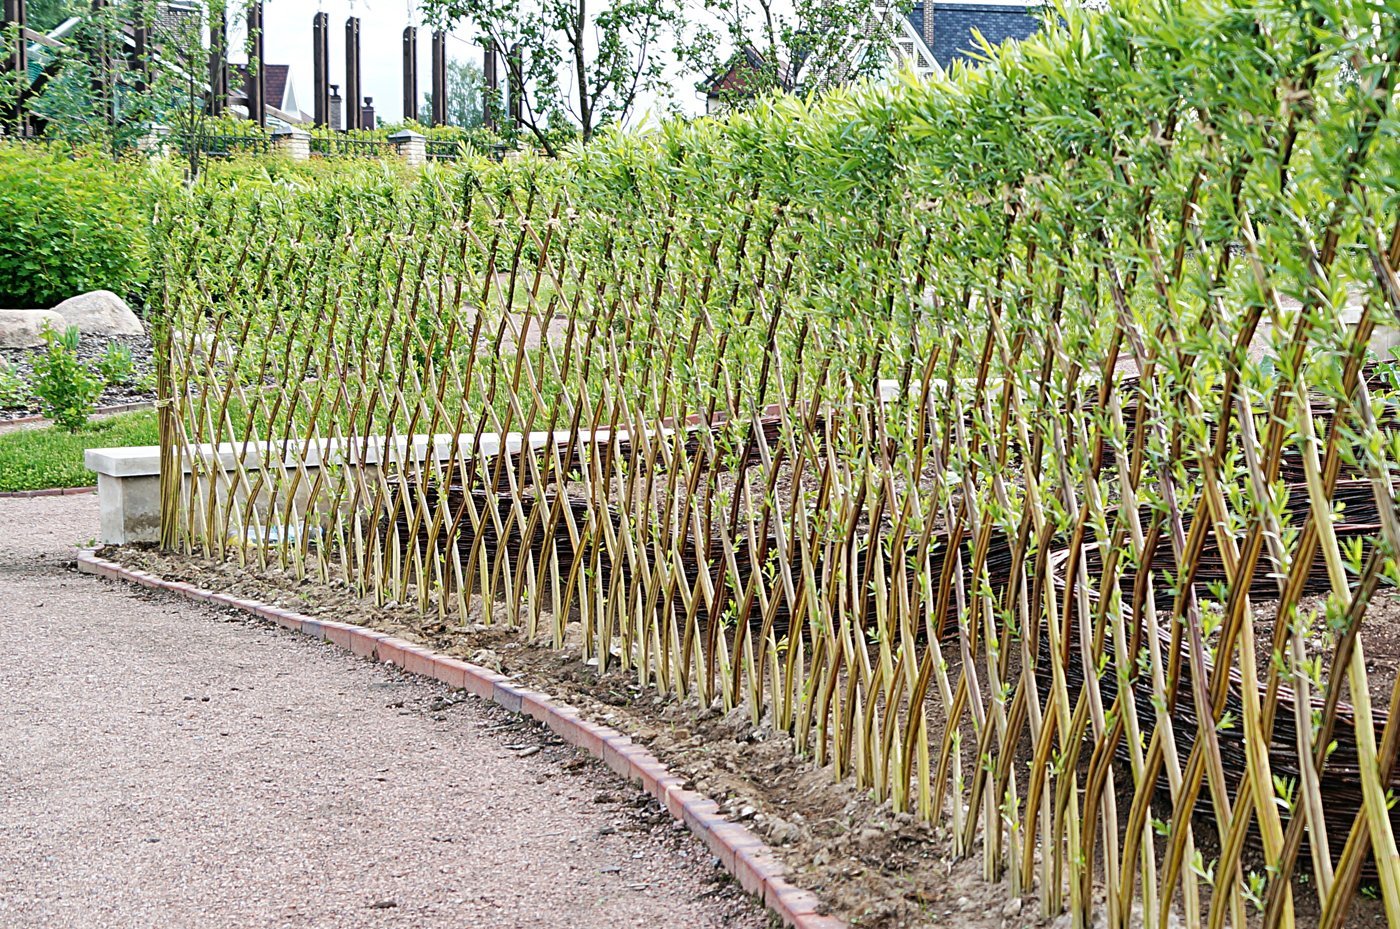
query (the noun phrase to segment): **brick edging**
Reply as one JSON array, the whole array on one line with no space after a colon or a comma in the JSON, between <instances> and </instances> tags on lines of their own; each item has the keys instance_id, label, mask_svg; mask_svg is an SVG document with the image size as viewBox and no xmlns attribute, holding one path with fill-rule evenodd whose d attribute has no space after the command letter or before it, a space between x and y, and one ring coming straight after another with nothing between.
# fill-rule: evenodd
<instances>
[{"instance_id":1,"label":"brick edging","mask_svg":"<svg viewBox=\"0 0 1400 929\"><path fill-rule=\"evenodd\" d=\"M760 838L741 824L724 820L714 800L682 787L683 779L671 773L654 755L617 730L582 719L578 710L538 692L516 686L509 678L473 664L446 656L405 640L359 626L320 619L174 581L97 557L93 551L81 550L76 561L80 572L176 593L189 599L239 609L279 625L336 645L360 657L371 658L491 700L511 712L527 715L547 726L563 740L600 759L617 774L640 785L703 842L746 891L758 897L788 925L800 929L846 929L845 924L832 916L819 914L820 901L814 894L796 887L785 878L787 870Z\"/></svg>"},{"instance_id":2,"label":"brick edging","mask_svg":"<svg viewBox=\"0 0 1400 929\"><path fill-rule=\"evenodd\" d=\"M10 491L0 492L0 499L25 499L41 497L63 496L93 493L97 490L97 486L83 486L78 487L48 488L44 489L21 491Z\"/></svg>"},{"instance_id":3,"label":"brick edging","mask_svg":"<svg viewBox=\"0 0 1400 929\"><path fill-rule=\"evenodd\" d=\"M155 407L155 400L137 401L94 408L91 412L90 416L105 416L128 412L144 411ZM52 419L42 414L31 414L8 419L0 419L0 429L10 426L30 425L38 423L51 423Z\"/></svg>"}]
</instances>

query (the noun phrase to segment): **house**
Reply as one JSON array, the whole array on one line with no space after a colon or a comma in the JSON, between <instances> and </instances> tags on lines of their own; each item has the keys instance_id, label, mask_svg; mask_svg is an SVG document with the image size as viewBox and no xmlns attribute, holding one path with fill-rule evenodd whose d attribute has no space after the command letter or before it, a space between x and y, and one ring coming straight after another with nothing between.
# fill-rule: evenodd
<instances>
[{"instance_id":1,"label":"house","mask_svg":"<svg viewBox=\"0 0 1400 929\"><path fill-rule=\"evenodd\" d=\"M1007 0L915 0L906 13L902 7L878 1L872 8L868 27L854 41L845 59L853 68L877 50L892 70L907 68L925 79L949 67L956 60L975 60L981 51L974 31L996 46L1010 39L1025 39L1040 29L1039 4ZM723 113L739 102L770 89L793 90L789 66L783 61L773 68L754 47L747 45L736 51L724 68L709 76L701 86L706 96L706 113L712 115ZM888 36L889 46L877 48L884 39L875 38Z\"/></svg>"},{"instance_id":2,"label":"house","mask_svg":"<svg viewBox=\"0 0 1400 929\"><path fill-rule=\"evenodd\" d=\"M706 115L721 115L731 109L737 102L755 97L767 91L776 89L791 90L791 78L788 68L782 62L771 67L762 54L751 45L745 44L731 56L726 65L706 78L701 85L706 94Z\"/></svg>"},{"instance_id":3,"label":"house","mask_svg":"<svg viewBox=\"0 0 1400 929\"><path fill-rule=\"evenodd\" d=\"M270 122L294 125L312 121L299 108L295 94L290 65L269 63L264 66L265 80L264 97ZM231 66L236 73L236 86L240 89L232 95L229 102L233 107L241 107L246 113L247 101L248 70L246 65L235 64Z\"/></svg>"},{"instance_id":4,"label":"house","mask_svg":"<svg viewBox=\"0 0 1400 929\"><path fill-rule=\"evenodd\" d=\"M915 0L905 17L909 28L931 55L938 67L946 69L957 59L972 60L979 54L979 45L973 36L974 29L995 47L1009 39L1022 40L1039 30L1040 20L1036 12L1038 5L998 0Z\"/></svg>"}]
</instances>

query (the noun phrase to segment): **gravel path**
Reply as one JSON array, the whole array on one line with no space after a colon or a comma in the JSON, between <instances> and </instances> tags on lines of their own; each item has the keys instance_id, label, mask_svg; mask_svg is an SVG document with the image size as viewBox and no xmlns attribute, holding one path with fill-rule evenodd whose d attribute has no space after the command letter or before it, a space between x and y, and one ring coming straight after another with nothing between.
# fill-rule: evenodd
<instances>
[{"instance_id":1,"label":"gravel path","mask_svg":"<svg viewBox=\"0 0 1400 929\"><path fill-rule=\"evenodd\" d=\"M760 929L769 918L717 869L708 852L641 794L534 725L486 704L291 634L228 614L80 576L70 568L73 544L93 535L98 520L95 496L0 500L0 844L0 924L8 929L200 927L607 927Z\"/></svg>"}]
</instances>

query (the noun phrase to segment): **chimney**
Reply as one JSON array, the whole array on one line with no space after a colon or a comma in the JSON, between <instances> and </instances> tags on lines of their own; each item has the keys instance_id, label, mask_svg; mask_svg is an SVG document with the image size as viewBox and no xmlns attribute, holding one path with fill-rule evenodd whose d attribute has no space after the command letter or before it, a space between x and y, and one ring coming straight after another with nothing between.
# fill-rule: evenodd
<instances>
[{"instance_id":1,"label":"chimney","mask_svg":"<svg viewBox=\"0 0 1400 929\"><path fill-rule=\"evenodd\" d=\"M339 90L339 85L330 84L329 103L329 124L331 129L338 131L342 129L341 107L342 99Z\"/></svg>"}]
</instances>

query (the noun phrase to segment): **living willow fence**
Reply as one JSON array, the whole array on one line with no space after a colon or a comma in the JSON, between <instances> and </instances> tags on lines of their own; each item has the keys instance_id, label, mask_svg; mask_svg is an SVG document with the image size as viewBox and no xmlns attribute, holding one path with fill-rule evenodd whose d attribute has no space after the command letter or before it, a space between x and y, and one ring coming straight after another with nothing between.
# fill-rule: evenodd
<instances>
[{"instance_id":1,"label":"living willow fence","mask_svg":"<svg viewBox=\"0 0 1400 929\"><path fill-rule=\"evenodd\" d=\"M1391 372L1367 348L1400 308L1395 82L1400 43L1396 4L1317 1L1238 8L1200 3L1125 4L1098 15L1065 8L1041 36L931 84L854 91L815 103L776 98L730 118L607 138L568 158L266 187L205 181L163 211L163 544L196 555L288 569L447 617L502 624L670 694L749 712L792 734L798 750L893 806L947 826L958 854L979 856L988 877L1086 925L1103 912L1110 926L1341 924L1364 881L1400 926L1400 864L1389 800L1400 736L1400 685L1374 675L1376 648L1392 642L1399 539L1393 482L1399 446Z\"/></svg>"}]
</instances>

